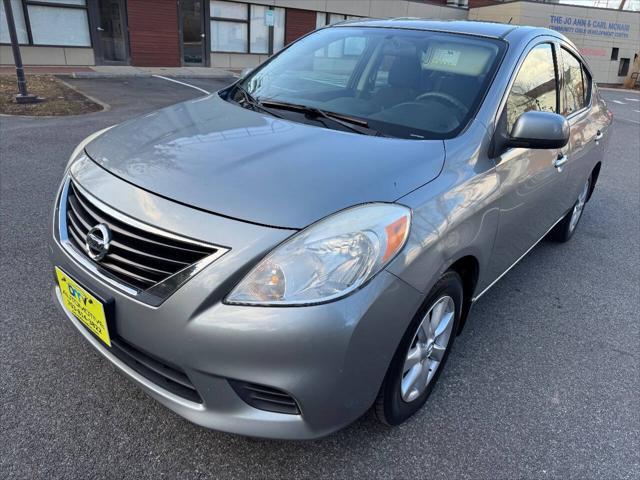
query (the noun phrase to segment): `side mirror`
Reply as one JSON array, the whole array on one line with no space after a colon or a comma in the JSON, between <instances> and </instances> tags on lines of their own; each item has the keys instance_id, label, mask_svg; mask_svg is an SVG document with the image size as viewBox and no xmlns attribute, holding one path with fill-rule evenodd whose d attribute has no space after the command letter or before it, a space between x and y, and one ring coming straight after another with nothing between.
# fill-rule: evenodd
<instances>
[{"instance_id":1,"label":"side mirror","mask_svg":"<svg viewBox=\"0 0 640 480\"><path fill-rule=\"evenodd\" d=\"M240 78L243 78L249 74L254 70L254 67L246 67L241 71Z\"/></svg>"},{"instance_id":2,"label":"side mirror","mask_svg":"<svg viewBox=\"0 0 640 480\"><path fill-rule=\"evenodd\" d=\"M570 128L566 118L556 113L536 111L529 111L522 114L516 121L507 142L508 147L539 149L558 149L563 147L568 143L569 139Z\"/></svg>"}]
</instances>

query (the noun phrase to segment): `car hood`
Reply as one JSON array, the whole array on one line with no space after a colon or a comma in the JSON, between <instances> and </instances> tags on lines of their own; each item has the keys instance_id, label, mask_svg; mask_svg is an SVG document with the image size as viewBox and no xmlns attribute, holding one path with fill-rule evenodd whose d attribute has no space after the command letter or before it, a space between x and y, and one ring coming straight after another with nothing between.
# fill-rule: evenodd
<instances>
[{"instance_id":1,"label":"car hood","mask_svg":"<svg viewBox=\"0 0 640 480\"><path fill-rule=\"evenodd\" d=\"M156 111L113 127L86 146L87 155L106 170L126 181L153 193L210 212L263 225L292 228L302 228L336 211L357 204L376 201L391 202L435 178L441 170L444 160L444 145L442 140L409 140L361 135L285 120L242 108L213 94Z\"/></svg>"}]
</instances>

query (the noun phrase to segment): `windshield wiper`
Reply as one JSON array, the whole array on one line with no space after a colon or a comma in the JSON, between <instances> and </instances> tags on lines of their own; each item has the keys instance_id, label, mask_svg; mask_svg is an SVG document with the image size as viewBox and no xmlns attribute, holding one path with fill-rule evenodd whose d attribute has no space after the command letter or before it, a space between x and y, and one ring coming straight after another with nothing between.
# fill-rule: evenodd
<instances>
[{"instance_id":1,"label":"windshield wiper","mask_svg":"<svg viewBox=\"0 0 640 480\"><path fill-rule=\"evenodd\" d=\"M262 103L255 98L243 87L239 83L234 87L242 96L242 101L245 105L249 105L254 109L260 110L279 118L283 118L283 116L273 112L271 109L264 107Z\"/></svg>"},{"instance_id":2,"label":"windshield wiper","mask_svg":"<svg viewBox=\"0 0 640 480\"><path fill-rule=\"evenodd\" d=\"M325 119L338 124L354 132L365 135L384 136L382 133L370 127L367 121L341 114L327 111L314 107L268 99L260 101L261 105L273 108L278 108L301 112L313 117Z\"/></svg>"}]
</instances>

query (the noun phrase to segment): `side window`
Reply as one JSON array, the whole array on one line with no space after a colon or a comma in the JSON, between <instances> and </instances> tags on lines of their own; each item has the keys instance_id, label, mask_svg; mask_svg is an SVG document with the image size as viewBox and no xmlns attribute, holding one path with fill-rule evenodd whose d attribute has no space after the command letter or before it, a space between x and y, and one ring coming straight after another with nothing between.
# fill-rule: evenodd
<instances>
[{"instance_id":1,"label":"side window","mask_svg":"<svg viewBox=\"0 0 640 480\"><path fill-rule=\"evenodd\" d=\"M557 80L553 48L552 44L541 44L532 49L524 61L516 77L507 99L507 131L511 132L513 126L518 117L524 113L531 110L553 112L557 112L558 99Z\"/></svg>"},{"instance_id":2,"label":"side window","mask_svg":"<svg viewBox=\"0 0 640 480\"><path fill-rule=\"evenodd\" d=\"M575 56L564 49L561 49L564 69L564 83L565 103L562 110L562 114L566 116L585 107L587 103L587 98L581 63Z\"/></svg>"}]
</instances>

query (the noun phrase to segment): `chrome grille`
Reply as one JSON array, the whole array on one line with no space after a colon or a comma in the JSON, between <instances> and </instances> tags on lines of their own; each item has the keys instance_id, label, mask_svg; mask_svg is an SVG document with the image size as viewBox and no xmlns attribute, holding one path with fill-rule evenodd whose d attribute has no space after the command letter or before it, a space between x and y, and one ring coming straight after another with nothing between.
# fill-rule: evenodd
<instances>
[{"instance_id":1,"label":"chrome grille","mask_svg":"<svg viewBox=\"0 0 640 480\"><path fill-rule=\"evenodd\" d=\"M134 226L114 217L89 200L71 180L68 185L66 201L66 223L68 239L78 251L83 252L86 258L125 284L139 290L145 291L186 270L205 258L220 252L217 248L154 233ZM90 229L101 223L106 224L111 231L112 236L108 252L100 261L91 260L86 254L85 238Z\"/></svg>"}]
</instances>

